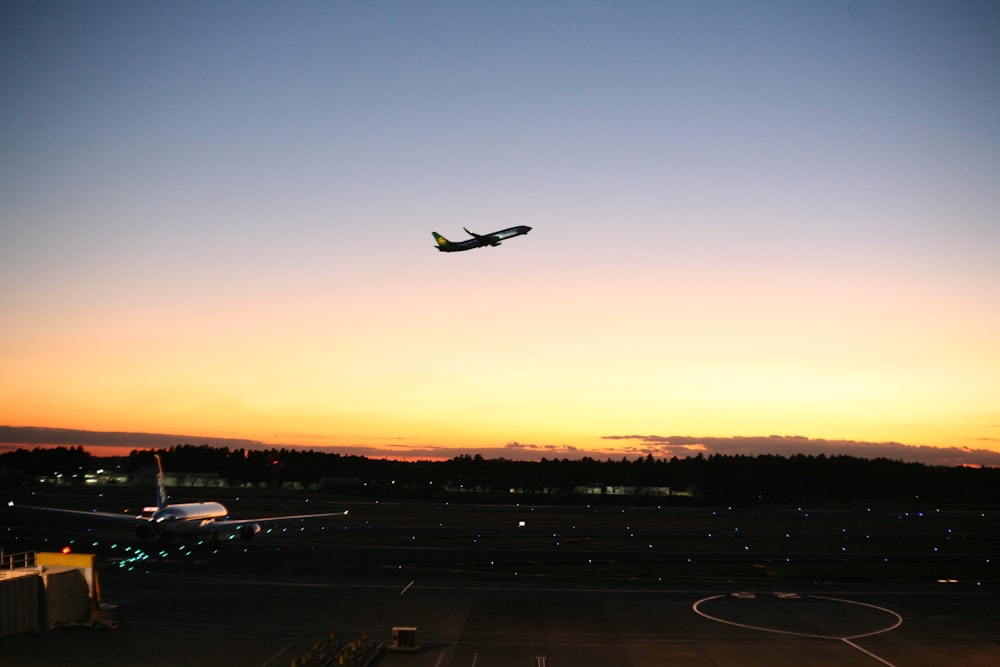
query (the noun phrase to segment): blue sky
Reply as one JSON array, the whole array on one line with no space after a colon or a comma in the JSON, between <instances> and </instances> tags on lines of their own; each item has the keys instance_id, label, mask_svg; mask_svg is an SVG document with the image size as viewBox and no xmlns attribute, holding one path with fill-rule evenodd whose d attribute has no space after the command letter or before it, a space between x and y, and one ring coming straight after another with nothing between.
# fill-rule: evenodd
<instances>
[{"instance_id":1,"label":"blue sky","mask_svg":"<svg viewBox=\"0 0 1000 667\"><path fill-rule=\"evenodd\" d=\"M178 433L331 446L496 447L512 441L595 451L634 433L712 437L799 434L810 438L1000 449L1000 121L1000 10L994 3L948 2L120 3L0 3L0 231L0 367L5 377L0 424ZM453 237L527 223L533 233L496 247L450 256L434 251L431 230Z\"/></svg>"}]
</instances>

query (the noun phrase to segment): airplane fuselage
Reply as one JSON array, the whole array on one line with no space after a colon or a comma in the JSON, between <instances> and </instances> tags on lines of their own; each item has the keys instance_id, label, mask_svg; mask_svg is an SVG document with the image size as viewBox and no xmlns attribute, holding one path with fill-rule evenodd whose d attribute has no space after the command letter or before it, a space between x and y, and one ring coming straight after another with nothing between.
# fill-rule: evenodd
<instances>
[{"instance_id":1,"label":"airplane fuselage","mask_svg":"<svg viewBox=\"0 0 1000 667\"><path fill-rule=\"evenodd\" d=\"M437 250L444 252L452 252L463 251L486 246L498 246L503 240L528 233L532 228L528 226L522 225L512 227L488 234L482 235L475 234L466 230L473 238L457 242L449 241L435 232L433 234L437 243Z\"/></svg>"},{"instance_id":2,"label":"airplane fuselage","mask_svg":"<svg viewBox=\"0 0 1000 667\"><path fill-rule=\"evenodd\" d=\"M228 516L228 511L222 504L215 502L199 502L168 505L152 513L151 520L158 523L165 521L200 521L222 519Z\"/></svg>"}]
</instances>

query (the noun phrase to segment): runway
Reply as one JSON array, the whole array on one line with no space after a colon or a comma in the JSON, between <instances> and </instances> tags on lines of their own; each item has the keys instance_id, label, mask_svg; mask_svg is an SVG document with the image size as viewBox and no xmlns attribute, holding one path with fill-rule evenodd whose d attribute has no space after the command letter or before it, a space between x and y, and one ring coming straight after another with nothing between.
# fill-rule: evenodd
<instances>
[{"instance_id":1,"label":"runway","mask_svg":"<svg viewBox=\"0 0 1000 667\"><path fill-rule=\"evenodd\" d=\"M109 571L102 576L107 599L117 601L121 627L114 631L67 629L0 640L0 664L45 667L66 664L70 655L75 665L286 665L332 631L347 641L363 636L388 641L392 625L417 626L420 650L416 655L389 654L378 664L438 667L629 665L633 666L769 664L775 667L824 664L851 665L990 665L1000 663L997 597L973 590L839 590L834 594L786 590L738 591L546 584L535 582L356 580L232 576Z\"/></svg>"},{"instance_id":2,"label":"runway","mask_svg":"<svg viewBox=\"0 0 1000 667\"><path fill-rule=\"evenodd\" d=\"M931 573L907 578L814 576L818 572L849 572L854 563L822 555L839 546L826 534L875 530L856 516L836 515L821 523L773 512L686 512L600 508L380 504L351 507L350 521L269 535L249 546L237 542L208 546L176 545L163 555L134 559L135 548L105 535L58 525L11 526L4 537L4 548L73 535L76 550L89 546L102 554L101 576L105 602L118 604L119 630L57 629L44 634L0 638L0 666L35 667L63 665L195 665L286 666L332 632L342 640L389 641L392 626L416 626L420 650L414 654L387 653L378 664L387 667L522 667L768 665L910 666L1000 664L1000 606L994 579L982 577L938 584L938 571L994 571L974 564L996 546L995 532L983 531L979 516L940 518L947 534L971 536L943 560L904 558L918 546L937 536L937 524L907 524L898 536L880 528L879 543L902 545L885 557ZM806 576L775 576L745 554L745 545L775 557L787 529L804 533L804 524L813 527L792 546L799 559L811 553ZM858 557L867 573L869 553Z\"/></svg>"}]
</instances>

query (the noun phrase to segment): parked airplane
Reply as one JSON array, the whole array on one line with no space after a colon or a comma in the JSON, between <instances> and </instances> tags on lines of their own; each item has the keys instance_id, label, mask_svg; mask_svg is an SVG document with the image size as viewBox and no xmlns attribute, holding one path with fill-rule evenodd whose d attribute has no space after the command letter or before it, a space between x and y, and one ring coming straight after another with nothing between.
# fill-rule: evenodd
<instances>
[{"instance_id":1,"label":"parked airplane","mask_svg":"<svg viewBox=\"0 0 1000 667\"><path fill-rule=\"evenodd\" d=\"M16 505L12 501L7 504L12 508L75 515L132 525L136 536L141 540L159 540L164 541L181 536L201 536L215 540L234 535L249 543L262 531L261 525L296 520L348 515L347 511L339 512L268 517L237 520L229 519L229 512L225 506L217 502L204 502L168 504L162 463L159 455L155 455L157 464L156 485L156 507L146 507L141 515L92 511L71 510L58 508Z\"/></svg>"},{"instance_id":2,"label":"parked airplane","mask_svg":"<svg viewBox=\"0 0 1000 667\"><path fill-rule=\"evenodd\" d=\"M463 251L484 246L499 246L503 240L528 233L533 228L521 225L484 235L476 234L463 227L463 229L474 238L457 242L451 242L436 232L432 232L437 244L437 250L445 252Z\"/></svg>"}]
</instances>

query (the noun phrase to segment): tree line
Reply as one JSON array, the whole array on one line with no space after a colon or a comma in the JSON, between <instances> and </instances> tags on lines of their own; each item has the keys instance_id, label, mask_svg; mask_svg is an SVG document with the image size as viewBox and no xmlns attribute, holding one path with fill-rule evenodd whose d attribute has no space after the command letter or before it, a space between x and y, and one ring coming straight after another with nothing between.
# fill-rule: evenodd
<instances>
[{"instance_id":1,"label":"tree line","mask_svg":"<svg viewBox=\"0 0 1000 667\"><path fill-rule=\"evenodd\" d=\"M909 499L1000 504L1000 469L932 466L882 458L870 459L838 455L719 455L663 458L645 457L597 460L593 458L522 461L463 455L448 460L404 462L309 450L279 449L252 450L184 444L160 450L133 450L125 457L94 457L80 447L14 450L0 454L0 480L28 482L35 476L58 473L68 478L102 469L149 476L154 467L154 453L160 454L168 473L213 474L233 485L279 486L288 482L348 494L433 498L460 495L480 498L510 498L511 494L547 497L551 502L598 501L607 495L631 496L631 501L745 505L824 501L841 502Z\"/></svg>"}]
</instances>

